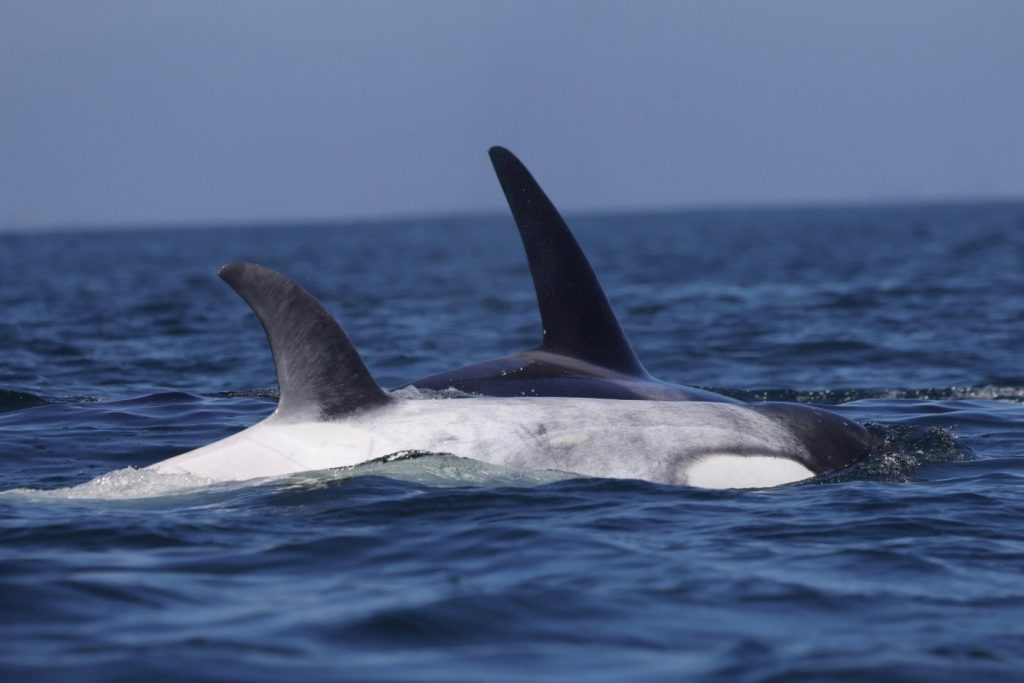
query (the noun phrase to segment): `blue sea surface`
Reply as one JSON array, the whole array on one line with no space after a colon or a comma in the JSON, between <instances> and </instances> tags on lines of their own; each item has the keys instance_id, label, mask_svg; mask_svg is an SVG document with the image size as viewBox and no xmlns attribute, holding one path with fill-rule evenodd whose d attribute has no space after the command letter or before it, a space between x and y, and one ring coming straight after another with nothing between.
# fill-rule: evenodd
<instances>
[{"instance_id":1,"label":"blue sea surface","mask_svg":"<svg viewBox=\"0 0 1024 683\"><path fill-rule=\"evenodd\" d=\"M641 359L655 376L752 400L791 400L823 405L868 425L885 443L869 461L832 477L768 490L720 491L502 470L444 454L200 490L159 486L136 469L234 433L272 412L276 393L272 358L255 315L215 274L222 263L247 259L282 270L311 290L342 323L381 385L393 386L452 367L524 349L539 341L539 321L526 263L510 217L488 216L370 223L74 232L0 236L0 680L403 681L1024 681L1024 204L580 215L571 221Z\"/></svg>"}]
</instances>

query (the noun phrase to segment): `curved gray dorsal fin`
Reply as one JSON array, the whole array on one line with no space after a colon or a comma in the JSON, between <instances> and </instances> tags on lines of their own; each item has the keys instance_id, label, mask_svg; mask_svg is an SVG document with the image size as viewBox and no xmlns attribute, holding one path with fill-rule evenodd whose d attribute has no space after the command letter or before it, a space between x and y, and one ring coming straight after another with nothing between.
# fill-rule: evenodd
<instances>
[{"instance_id":1,"label":"curved gray dorsal fin","mask_svg":"<svg viewBox=\"0 0 1024 683\"><path fill-rule=\"evenodd\" d=\"M280 392L279 404L275 414L284 417L330 420L358 409L384 404L389 398L373 379L358 353L336 321L311 294L291 279L266 267L250 263L237 262L223 266L218 273L251 307L260 319L272 350Z\"/></svg>"},{"instance_id":2,"label":"curved gray dorsal fin","mask_svg":"<svg viewBox=\"0 0 1024 683\"><path fill-rule=\"evenodd\" d=\"M540 349L576 358L626 374L644 377L649 376L637 357L621 328L589 263L562 217L527 169L511 152L501 147L491 147L489 155L518 227L526 252L540 310L543 328L543 341Z\"/></svg>"}]
</instances>

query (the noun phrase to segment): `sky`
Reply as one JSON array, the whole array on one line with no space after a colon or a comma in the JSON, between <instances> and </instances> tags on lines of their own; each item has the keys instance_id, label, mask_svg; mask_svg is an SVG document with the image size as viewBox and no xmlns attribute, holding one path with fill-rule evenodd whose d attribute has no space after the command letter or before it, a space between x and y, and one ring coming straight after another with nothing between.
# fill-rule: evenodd
<instances>
[{"instance_id":1,"label":"sky","mask_svg":"<svg viewBox=\"0 0 1024 683\"><path fill-rule=\"evenodd\" d=\"M504 210L504 202L485 153L489 145L506 145L526 162L559 206L567 211L644 210L709 206L927 201L1024 197L1024 3L1017 0L812 0L673 2L530 1L374 2L131 0L0 0L0 229L62 226L341 220Z\"/></svg>"}]
</instances>

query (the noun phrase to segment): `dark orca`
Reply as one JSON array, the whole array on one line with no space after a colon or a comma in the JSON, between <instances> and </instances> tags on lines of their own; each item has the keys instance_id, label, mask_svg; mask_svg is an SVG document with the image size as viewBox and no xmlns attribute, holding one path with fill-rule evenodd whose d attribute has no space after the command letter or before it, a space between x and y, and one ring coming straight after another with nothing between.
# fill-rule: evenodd
<instances>
[{"instance_id":1,"label":"dark orca","mask_svg":"<svg viewBox=\"0 0 1024 683\"><path fill-rule=\"evenodd\" d=\"M563 218L524 165L509 150L494 146L488 153L518 227L524 245L540 309L543 333L541 344L535 349L454 369L412 381L407 385L422 389L443 390L451 388L469 393L500 397L519 396L555 396L674 401L738 402L731 398L709 391L662 381L652 377L640 362L626 337L588 261Z\"/></svg>"}]
</instances>

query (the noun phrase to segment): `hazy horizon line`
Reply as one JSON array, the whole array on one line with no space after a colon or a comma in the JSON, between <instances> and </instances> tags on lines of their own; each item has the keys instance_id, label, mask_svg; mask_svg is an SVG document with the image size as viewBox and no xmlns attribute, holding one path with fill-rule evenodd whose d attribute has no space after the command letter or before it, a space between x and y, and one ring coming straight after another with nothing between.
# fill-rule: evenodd
<instances>
[{"instance_id":1,"label":"hazy horizon line","mask_svg":"<svg viewBox=\"0 0 1024 683\"><path fill-rule=\"evenodd\" d=\"M77 232L116 232L134 230L140 231L218 229L270 229L288 226L345 225L369 225L381 223L399 223L486 220L512 218L508 210L472 209L450 211L398 212L371 215L244 218L233 217L201 219L124 221L38 224L0 224L0 234L59 234ZM601 209L570 209L560 212L570 223L572 218L657 216L669 214L688 214L799 211L820 211L854 209L886 209L890 210L936 208L1009 207L1019 205L1024 209L1024 195L1018 196L987 196L934 199L821 200L807 201L760 201L721 203L712 202L648 207Z\"/></svg>"}]
</instances>

